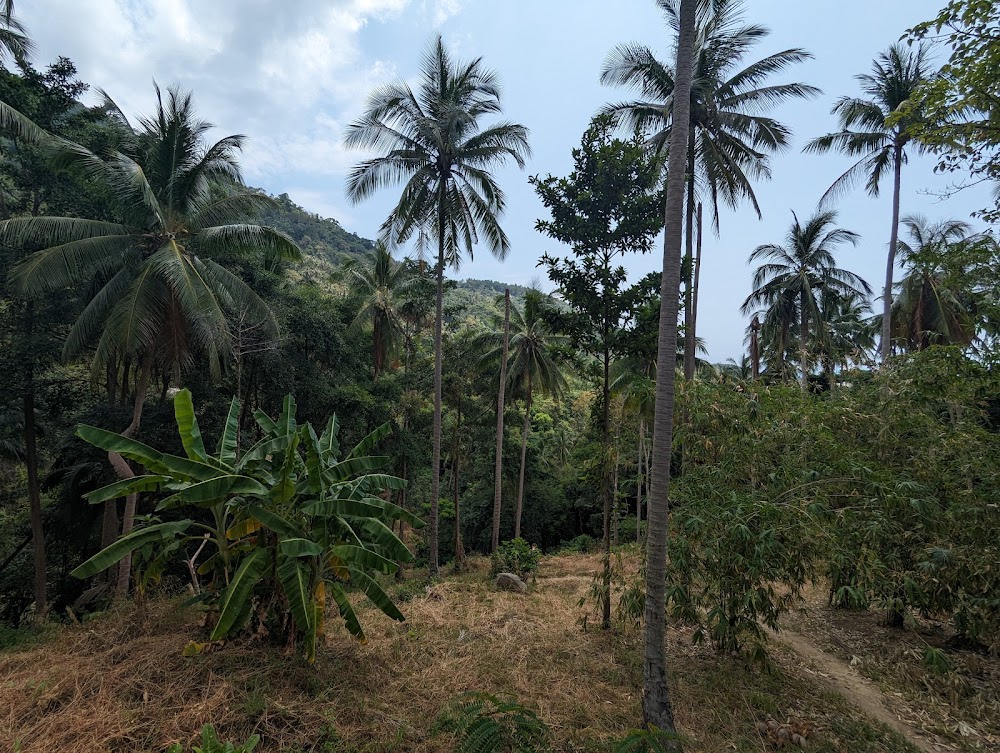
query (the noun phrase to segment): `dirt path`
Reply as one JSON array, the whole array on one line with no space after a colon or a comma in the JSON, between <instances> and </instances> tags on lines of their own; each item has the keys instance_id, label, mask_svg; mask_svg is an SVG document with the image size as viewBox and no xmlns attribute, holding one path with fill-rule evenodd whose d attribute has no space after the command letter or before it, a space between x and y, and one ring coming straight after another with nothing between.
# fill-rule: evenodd
<instances>
[{"instance_id":1,"label":"dirt path","mask_svg":"<svg viewBox=\"0 0 1000 753\"><path fill-rule=\"evenodd\" d=\"M775 638L790 648L802 658L812 663L829 685L859 708L863 713L895 730L914 746L925 753L939 753L940 749L931 743L925 735L899 718L892 710L890 699L873 683L840 660L825 652L800 633L784 629Z\"/></svg>"}]
</instances>

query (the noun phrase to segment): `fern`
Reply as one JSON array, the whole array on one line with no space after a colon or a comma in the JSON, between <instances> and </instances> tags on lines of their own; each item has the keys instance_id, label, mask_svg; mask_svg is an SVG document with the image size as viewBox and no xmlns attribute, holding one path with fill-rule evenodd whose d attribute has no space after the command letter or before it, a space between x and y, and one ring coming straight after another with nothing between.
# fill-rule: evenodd
<instances>
[{"instance_id":1,"label":"fern","mask_svg":"<svg viewBox=\"0 0 1000 753\"><path fill-rule=\"evenodd\" d=\"M679 736L653 727L652 728L631 730L627 736L622 740L613 744L611 753L672 753L679 749Z\"/></svg>"},{"instance_id":2,"label":"fern","mask_svg":"<svg viewBox=\"0 0 1000 753\"><path fill-rule=\"evenodd\" d=\"M549 730L546 724L532 711L512 699L481 693L465 693L454 699L440 715L435 728L439 731L453 734L457 741L454 753L540 753L548 749Z\"/></svg>"}]
</instances>

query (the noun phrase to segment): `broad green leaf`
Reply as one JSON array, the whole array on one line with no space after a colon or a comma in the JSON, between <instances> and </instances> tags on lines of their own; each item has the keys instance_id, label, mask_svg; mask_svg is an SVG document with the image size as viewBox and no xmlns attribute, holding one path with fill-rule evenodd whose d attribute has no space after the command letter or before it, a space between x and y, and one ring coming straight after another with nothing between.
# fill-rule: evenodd
<instances>
[{"instance_id":1,"label":"broad green leaf","mask_svg":"<svg viewBox=\"0 0 1000 753\"><path fill-rule=\"evenodd\" d=\"M378 501L388 517L394 520L401 520L405 522L413 528L418 529L423 528L426 524L423 520L406 510L392 503L381 500Z\"/></svg>"},{"instance_id":2,"label":"broad green leaf","mask_svg":"<svg viewBox=\"0 0 1000 753\"><path fill-rule=\"evenodd\" d=\"M277 424L265 413L262 410L258 409L254 413L254 417L258 424L266 434L274 436L277 432Z\"/></svg>"},{"instance_id":3,"label":"broad green leaf","mask_svg":"<svg viewBox=\"0 0 1000 753\"><path fill-rule=\"evenodd\" d=\"M185 520L154 524L136 529L116 541L109 546L86 561L71 572L71 576L80 579L90 577L114 565L130 553L149 544L168 540L182 533L194 522L186 518Z\"/></svg>"},{"instance_id":4,"label":"broad green leaf","mask_svg":"<svg viewBox=\"0 0 1000 753\"><path fill-rule=\"evenodd\" d=\"M320 438L320 445L323 453L329 455L331 459L335 459L339 452L339 444L337 437L339 430L339 422L335 413L329 419L325 430Z\"/></svg>"},{"instance_id":5,"label":"broad green leaf","mask_svg":"<svg viewBox=\"0 0 1000 753\"><path fill-rule=\"evenodd\" d=\"M178 431L185 451L189 459L193 461L207 462L208 457L195 413L190 390L184 388L177 393L174 398L174 410Z\"/></svg>"},{"instance_id":6,"label":"broad green leaf","mask_svg":"<svg viewBox=\"0 0 1000 753\"><path fill-rule=\"evenodd\" d=\"M363 644L367 644L367 639L355 612L348 599L347 595L341 586L336 583L328 583L330 593L338 605L341 616L344 620L346 628L354 636Z\"/></svg>"},{"instance_id":7,"label":"broad green leaf","mask_svg":"<svg viewBox=\"0 0 1000 753\"><path fill-rule=\"evenodd\" d=\"M269 455L273 456L286 451L292 440L290 436L280 436L267 438L256 444L245 453L236 466L235 471L240 472L250 463L263 460Z\"/></svg>"},{"instance_id":8,"label":"broad green leaf","mask_svg":"<svg viewBox=\"0 0 1000 753\"><path fill-rule=\"evenodd\" d=\"M391 433L391 424L387 422L378 427L358 443L348 456L348 459L364 456L369 454L380 441Z\"/></svg>"},{"instance_id":9,"label":"broad green leaf","mask_svg":"<svg viewBox=\"0 0 1000 753\"><path fill-rule=\"evenodd\" d=\"M288 558L277 569L278 576L289 602L289 607L297 626L307 634L311 633L314 627L311 591L311 568L305 563L296 558Z\"/></svg>"},{"instance_id":10,"label":"broad green leaf","mask_svg":"<svg viewBox=\"0 0 1000 753\"><path fill-rule=\"evenodd\" d=\"M217 450L217 457L220 462L231 467L236 463L237 439L239 432L239 418L242 407L240 401L234 397L232 401L222 434L220 438Z\"/></svg>"},{"instance_id":11,"label":"broad green leaf","mask_svg":"<svg viewBox=\"0 0 1000 753\"><path fill-rule=\"evenodd\" d=\"M241 563L228 586L222 594L219 605L220 615L211 635L211 640L220 640L241 626L241 622L245 617L254 586L263 576L269 565L269 555L267 549L254 549Z\"/></svg>"},{"instance_id":12,"label":"broad green leaf","mask_svg":"<svg viewBox=\"0 0 1000 753\"><path fill-rule=\"evenodd\" d=\"M311 424L306 423L300 432L300 437L305 446L306 452L307 487L309 492L314 495L322 492L324 487L323 480L323 470L324 464L319 440Z\"/></svg>"},{"instance_id":13,"label":"broad green leaf","mask_svg":"<svg viewBox=\"0 0 1000 753\"><path fill-rule=\"evenodd\" d=\"M369 549L353 545L339 545L331 548L331 553L345 562L348 566L355 565L366 568L379 570L386 573L394 573L398 568L397 564Z\"/></svg>"},{"instance_id":14,"label":"broad green leaf","mask_svg":"<svg viewBox=\"0 0 1000 753\"><path fill-rule=\"evenodd\" d=\"M167 509L180 503L197 504L219 501L228 496L242 496L267 497L268 489L254 479L246 476L232 475L226 475L193 484L162 501L156 509Z\"/></svg>"},{"instance_id":15,"label":"broad green leaf","mask_svg":"<svg viewBox=\"0 0 1000 753\"><path fill-rule=\"evenodd\" d=\"M385 554L397 561L408 562L413 559L413 555L406 546L395 534L390 528L380 521L374 518L368 518L361 522L359 527L368 533L371 541L383 549Z\"/></svg>"},{"instance_id":16,"label":"broad green leaf","mask_svg":"<svg viewBox=\"0 0 1000 753\"><path fill-rule=\"evenodd\" d=\"M284 539L279 542L279 547L282 554L289 558L314 557L318 557L323 554L323 550L320 545L308 539L299 537L295 538Z\"/></svg>"},{"instance_id":17,"label":"broad green leaf","mask_svg":"<svg viewBox=\"0 0 1000 753\"><path fill-rule=\"evenodd\" d=\"M243 538L261 529L263 525L260 521L250 515L233 524L226 532L226 536L228 540L233 541Z\"/></svg>"},{"instance_id":18,"label":"broad green leaf","mask_svg":"<svg viewBox=\"0 0 1000 753\"><path fill-rule=\"evenodd\" d=\"M369 599L384 613L391 618L400 622L405 621L405 617L377 582L363 571L355 568L350 568L353 583L361 588Z\"/></svg>"},{"instance_id":19,"label":"broad green leaf","mask_svg":"<svg viewBox=\"0 0 1000 753\"><path fill-rule=\"evenodd\" d=\"M301 509L308 514L328 517L338 515L346 515L362 517L380 516L383 512L381 507L365 501L348 499L328 499L307 504Z\"/></svg>"},{"instance_id":20,"label":"broad green leaf","mask_svg":"<svg viewBox=\"0 0 1000 753\"><path fill-rule=\"evenodd\" d=\"M345 481L356 475L384 467L390 458L383 456L360 456L358 457L351 457L341 462L331 466L324 472L324 476L331 484Z\"/></svg>"},{"instance_id":21,"label":"broad green leaf","mask_svg":"<svg viewBox=\"0 0 1000 753\"><path fill-rule=\"evenodd\" d=\"M296 402L293 395L290 393L284 397L282 413L278 421L278 431L284 434L292 435L296 430L296 423L295 419L296 409Z\"/></svg>"},{"instance_id":22,"label":"broad green leaf","mask_svg":"<svg viewBox=\"0 0 1000 753\"><path fill-rule=\"evenodd\" d=\"M95 504L127 496L134 492L154 491L159 489L161 484L167 482L169 478L162 475L145 475L127 479L123 479L91 492L84 495L90 504Z\"/></svg>"},{"instance_id":23,"label":"broad green leaf","mask_svg":"<svg viewBox=\"0 0 1000 753\"><path fill-rule=\"evenodd\" d=\"M407 484L406 480L398 477L386 474L367 474L359 480L359 486L365 491L370 494L387 490L400 490L406 488Z\"/></svg>"},{"instance_id":24,"label":"broad green leaf","mask_svg":"<svg viewBox=\"0 0 1000 753\"><path fill-rule=\"evenodd\" d=\"M166 470L161 463L163 455L156 450L142 443L114 432L87 425L78 425L76 432L77 436L98 448L111 452L116 452L124 457L142 464L148 469L155 472Z\"/></svg>"},{"instance_id":25,"label":"broad green leaf","mask_svg":"<svg viewBox=\"0 0 1000 753\"><path fill-rule=\"evenodd\" d=\"M304 538L303 532L295 525L281 516L277 514L258 506L249 506L246 511L270 530L281 535L292 538Z\"/></svg>"}]
</instances>

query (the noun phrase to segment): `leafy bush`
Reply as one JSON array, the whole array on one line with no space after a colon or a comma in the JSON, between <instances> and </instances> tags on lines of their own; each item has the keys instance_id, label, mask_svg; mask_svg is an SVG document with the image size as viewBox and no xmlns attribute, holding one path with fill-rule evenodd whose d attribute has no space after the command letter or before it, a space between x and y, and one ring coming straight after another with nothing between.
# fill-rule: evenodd
<instances>
[{"instance_id":1,"label":"leafy bush","mask_svg":"<svg viewBox=\"0 0 1000 753\"><path fill-rule=\"evenodd\" d=\"M85 579L113 565L130 552L139 551L149 574L170 560L191 561L203 545L211 550L196 572L210 580L199 598L215 611L211 641L236 635L252 616L268 624L272 635L285 630L290 643L303 638L307 661L314 662L317 640L324 634L327 597L332 597L349 632L364 642L365 634L347 595L347 588L356 588L388 616L401 621L405 619L374 577L375 572L394 573L398 562L411 559L410 553L389 527L399 518L418 528L423 522L377 496L382 490L402 488L401 479L372 472L385 461L369 453L387 433L386 425L374 431L341 460L339 453L337 418L332 416L321 435L308 423L298 426L294 397L286 396L282 414L276 421L259 411L255 415L264 437L244 453L237 452L239 401L234 399L215 455L206 451L188 390L181 390L174 399L176 423L187 458L165 454L132 439L89 426L80 426L77 433L92 444L142 464L149 474L116 482L87 496L95 504L139 491L169 491L156 507L158 512L187 507L193 517L142 525L78 567L72 575ZM201 590L199 579L192 575L194 590Z\"/></svg>"},{"instance_id":2,"label":"leafy bush","mask_svg":"<svg viewBox=\"0 0 1000 753\"><path fill-rule=\"evenodd\" d=\"M595 552L599 549L599 544L596 539L586 534L581 534L573 539L562 544L559 551L565 553L590 553Z\"/></svg>"},{"instance_id":3,"label":"leafy bush","mask_svg":"<svg viewBox=\"0 0 1000 753\"><path fill-rule=\"evenodd\" d=\"M512 699L499 697L483 693L467 693L459 696L448 705L439 717L436 726L438 731L454 734L456 741L455 753L538 753L548 748L550 733L546 724L533 712Z\"/></svg>"},{"instance_id":4,"label":"leafy bush","mask_svg":"<svg viewBox=\"0 0 1000 753\"><path fill-rule=\"evenodd\" d=\"M260 740L259 735L253 735L244 743L238 746L231 743L218 740L216 732L212 725L206 724L202 729L201 735L202 741L200 746L196 745L191 749L192 753L251 753L256 747ZM167 749L166 753L185 753L184 748L179 744L174 744Z\"/></svg>"},{"instance_id":5,"label":"leafy bush","mask_svg":"<svg viewBox=\"0 0 1000 753\"><path fill-rule=\"evenodd\" d=\"M495 552L491 556L491 577L503 572L513 573L525 580L537 570L540 557L539 551L522 538L518 538L501 543Z\"/></svg>"}]
</instances>

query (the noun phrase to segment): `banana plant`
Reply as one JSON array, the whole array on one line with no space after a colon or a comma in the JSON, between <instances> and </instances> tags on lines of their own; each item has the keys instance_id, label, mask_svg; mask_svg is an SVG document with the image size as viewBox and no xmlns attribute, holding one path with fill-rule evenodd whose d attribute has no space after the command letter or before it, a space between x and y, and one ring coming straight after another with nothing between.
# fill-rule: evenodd
<instances>
[{"instance_id":1,"label":"banana plant","mask_svg":"<svg viewBox=\"0 0 1000 753\"><path fill-rule=\"evenodd\" d=\"M150 520L80 565L71 575L86 579L110 567L135 550L183 557L190 547L210 544L213 551L197 572L213 576L204 597L218 613L210 640L221 640L236 634L246 625L252 612L284 625L288 616L296 627L289 639L302 636L307 661L315 661L317 642L324 634L327 601L332 598L348 631L363 643L367 639L348 594L359 591L388 616L399 621L406 619L378 583L376 573L391 573L413 557L391 526L397 519L419 528L424 522L378 495L388 490L403 488L404 480L377 471L388 459L370 454L389 431L387 423L374 431L341 458L336 415L330 418L321 434L309 423L297 424L294 396L285 397L282 413L275 420L259 410L254 414L264 438L240 454L237 433L241 404L234 398L215 452L209 454L199 428L190 392L182 389L174 398L175 418L185 456L162 453L134 439L91 426L79 425L76 435L103 450L116 452L144 467L146 474L115 482L88 495L88 501L95 504L137 492L160 492L157 513L184 509L186 518L162 522Z\"/></svg>"}]
</instances>

